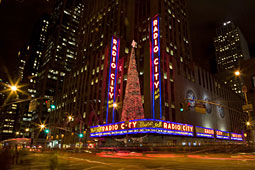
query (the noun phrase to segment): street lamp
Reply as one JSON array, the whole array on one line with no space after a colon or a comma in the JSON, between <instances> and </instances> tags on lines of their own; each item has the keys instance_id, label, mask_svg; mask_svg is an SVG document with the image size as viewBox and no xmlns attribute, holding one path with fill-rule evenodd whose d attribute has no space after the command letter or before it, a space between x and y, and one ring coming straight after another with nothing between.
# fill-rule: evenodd
<instances>
[{"instance_id":1,"label":"street lamp","mask_svg":"<svg viewBox=\"0 0 255 170\"><path fill-rule=\"evenodd\" d=\"M246 125L249 126L252 124L248 121L247 123L246 121Z\"/></svg>"},{"instance_id":2,"label":"street lamp","mask_svg":"<svg viewBox=\"0 0 255 170\"><path fill-rule=\"evenodd\" d=\"M41 124L40 127L41 130L45 128L45 125L43 124Z\"/></svg>"},{"instance_id":3,"label":"street lamp","mask_svg":"<svg viewBox=\"0 0 255 170\"><path fill-rule=\"evenodd\" d=\"M113 103L113 107L116 108L117 108L118 104L117 106L117 103Z\"/></svg>"},{"instance_id":4,"label":"street lamp","mask_svg":"<svg viewBox=\"0 0 255 170\"><path fill-rule=\"evenodd\" d=\"M240 76L240 74L241 74L239 70L237 70L234 72L235 76Z\"/></svg>"},{"instance_id":5,"label":"street lamp","mask_svg":"<svg viewBox=\"0 0 255 170\"><path fill-rule=\"evenodd\" d=\"M68 120L70 121L74 118L72 116L68 116Z\"/></svg>"},{"instance_id":6,"label":"street lamp","mask_svg":"<svg viewBox=\"0 0 255 170\"><path fill-rule=\"evenodd\" d=\"M29 132L29 128L26 128L25 131L28 132Z\"/></svg>"},{"instance_id":7,"label":"street lamp","mask_svg":"<svg viewBox=\"0 0 255 170\"><path fill-rule=\"evenodd\" d=\"M15 91L13 92L17 91L17 86L13 85L11 86L10 87L11 91Z\"/></svg>"}]
</instances>

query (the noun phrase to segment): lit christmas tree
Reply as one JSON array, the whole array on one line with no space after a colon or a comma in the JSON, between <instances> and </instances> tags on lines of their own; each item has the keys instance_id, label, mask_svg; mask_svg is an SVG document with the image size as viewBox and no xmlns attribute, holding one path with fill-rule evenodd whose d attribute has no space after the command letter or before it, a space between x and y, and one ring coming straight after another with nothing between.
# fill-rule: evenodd
<instances>
[{"instance_id":1,"label":"lit christmas tree","mask_svg":"<svg viewBox=\"0 0 255 170\"><path fill-rule=\"evenodd\" d=\"M138 119L143 119L144 117L144 112L143 107L141 94L140 90L140 86L138 74L136 66L135 53L135 52L134 48L136 44L134 40L132 43L132 48L129 65L127 79L127 83L125 91L125 95L124 100L122 113L121 117L121 121L124 121Z\"/></svg>"}]
</instances>

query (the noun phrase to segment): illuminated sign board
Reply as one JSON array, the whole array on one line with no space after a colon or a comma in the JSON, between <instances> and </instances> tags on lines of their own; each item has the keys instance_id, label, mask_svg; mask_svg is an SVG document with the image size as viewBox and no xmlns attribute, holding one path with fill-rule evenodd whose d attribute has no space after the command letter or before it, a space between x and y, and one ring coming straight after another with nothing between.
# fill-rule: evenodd
<instances>
[{"instance_id":1,"label":"illuminated sign board","mask_svg":"<svg viewBox=\"0 0 255 170\"><path fill-rule=\"evenodd\" d=\"M109 70L108 88L107 106L106 115L106 123L108 123L108 118L109 108L112 108L112 122L114 122L114 113L115 111L113 107L113 103L114 103L116 99L116 95L117 73L117 66L119 55L119 49L120 43L119 38L118 38L114 36L112 37L111 48L111 54Z\"/></svg>"},{"instance_id":2,"label":"illuminated sign board","mask_svg":"<svg viewBox=\"0 0 255 170\"><path fill-rule=\"evenodd\" d=\"M218 130L215 130L217 140L218 139L228 139L229 140L230 139L230 135L229 132L222 131Z\"/></svg>"},{"instance_id":3,"label":"illuminated sign board","mask_svg":"<svg viewBox=\"0 0 255 170\"><path fill-rule=\"evenodd\" d=\"M199 137L214 138L214 129L206 128L197 126L195 127L196 129L196 136Z\"/></svg>"},{"instance_id":4,"label":"illuminated sign board","mask_svg":"<svg viewBox=\"0 0 255 170\"><path fill-rule=\"evenodd\" d=\"M157 14L156 16L152 18L151 25L150 49L151 61L150 59L151 65L151 69L150 67L151 73L151 87L152 105L152 114L153 119L158 118L162 119L162 115L161 98L161 83L160 64L160 38L159 21L159 17Z\"/></svg>"},{"instance_id":5,"label":"illuminated sign board","mask_svg":"<svg viewBox=\"0 0 255 170\"><path fill-rule=\"evenodd\" d=\"M231 133L231 140L234 140L243 141L242 135L241 134Z\"/></svg>"},{"instance_id":6,"label":"illuminated sign board","mask_svg":"<svg viewBox=\"0 0 255 170\"><path fill-rule=\"evenodd\" d=\"M132 120L124 122L120 122L111 124L108 124L91 127L90 131L91 129L90 137L98 137L107 136L120 135L131 134L152 133L170 135L192 136L193 136L193 133L194 129L192 125L178 123L166 121L151 119L139 119L137 120Z\"/></svg>"}]
</instances>

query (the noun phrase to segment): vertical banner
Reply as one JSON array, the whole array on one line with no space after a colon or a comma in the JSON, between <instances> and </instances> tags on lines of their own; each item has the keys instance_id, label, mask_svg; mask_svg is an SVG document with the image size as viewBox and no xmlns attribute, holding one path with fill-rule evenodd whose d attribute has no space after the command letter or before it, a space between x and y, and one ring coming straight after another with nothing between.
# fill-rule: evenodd
<instances>
[{"instance_id":1,"label":"vertical banner","mask_svg":"<svg viewBox=\"0 0 255 170\"><path fill-rule=\"evenodd\" d=\"M151 78L151 84L152 110L152 115L153 119L162 119L162 115L161 96L161 83L160 64L160 37L159 20L159 16L157 15L152 18L151 23L150 50L151 60L150 58L150 63L151 69L150 67L151 73L150 72Z\"/></svg>"},{"instance_id":2,"label":"vertical banner","mask_svg":"<svg viewBox=\"0 0 255 170\"><path fill-rule=\"evenodd\" d=\"M113 113L112 114L112 123L114 123L115 117L114 119L115 113L115 108L113 107L113 103L115 103L117 95L117 90L116 92L117 86L117 70L118 66L119 50L120 43L119 38L118 38L114 36L112 37L111 46L111 53L109 70L108 85L107 102L106 119L106 123L109 123L108 118L109 120L109 114Z\"/></svg>"}]
</instances>

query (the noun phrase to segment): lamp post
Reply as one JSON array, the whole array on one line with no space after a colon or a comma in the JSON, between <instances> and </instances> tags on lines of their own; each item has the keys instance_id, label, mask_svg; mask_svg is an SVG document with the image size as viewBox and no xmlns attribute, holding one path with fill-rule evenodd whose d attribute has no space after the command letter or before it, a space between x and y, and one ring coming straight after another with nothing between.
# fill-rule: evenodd
<instances>
[{"instance_id":1,"label":"lamp post","mask_svg":"<svg viewBox=\"0 0 255 170\"><path fill-rule=\"evenodd\" d=\"M249 109L246 111L248 115L248 122L247 120L246 124L250 131L250 140L248 141L252 142L253 147L254 145L254 127L253 129L254 124L252 120L252 117ZM242 91L244 95L245 101L245 105L243 106L247 106L249 105L247 95L247 91L248 91L246 86L244 84L242 87ZM234 73L235 76L237 77L241 77L241 72L238 70L237 69Z\"/></svg>"},{"instance_id":2,"label":"lamp post","mask_svg":"<svg viewBox=\"0 0 255 170\"><path fill-rule=\"evenodd\" d=\"M10 86L11 91L17 91L17 86L13 85L14 86Z\"/></svg>"}]
</instances>

